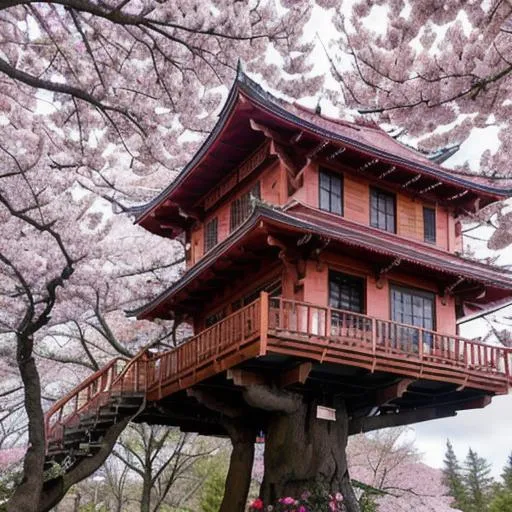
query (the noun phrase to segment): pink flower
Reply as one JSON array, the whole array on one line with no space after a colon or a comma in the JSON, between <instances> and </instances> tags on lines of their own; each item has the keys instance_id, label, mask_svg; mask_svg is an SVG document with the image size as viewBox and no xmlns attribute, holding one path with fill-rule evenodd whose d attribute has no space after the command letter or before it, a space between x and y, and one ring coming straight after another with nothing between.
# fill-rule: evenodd
<instances>
[{"instance_id":1,"label":"pink flower","mask_svg":"<svg viewBox=\"0 0 512 512\"><path fill-rule=\"evenodd\" d=\"M293 505L297 502L296 501L294 498L290 497L280 498L279 503L281 503L287 505Z\"/></svg>"},{"instance_id":2,"label":"pink flower","mask_svg":"<svg viewBox=\"0 0 512 512\"><path fill-rule=\"evenodd\" d=\"M307 510L304 505L301 505L298 510L297 512L307 512Z\"/></svg>"}]
</instances>

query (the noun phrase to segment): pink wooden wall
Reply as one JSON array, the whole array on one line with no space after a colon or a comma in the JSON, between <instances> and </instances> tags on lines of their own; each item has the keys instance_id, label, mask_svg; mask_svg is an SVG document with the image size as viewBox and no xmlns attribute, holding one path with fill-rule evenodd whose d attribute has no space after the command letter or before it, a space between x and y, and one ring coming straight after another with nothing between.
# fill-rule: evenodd
<instances>
[{"instance_id":1,"label":"pink wooden wall","mask_svg":"<svg viewBox=\"0 0 512 512\"><path fill-rule=\"evenodd\" d=\"M436 330L448 334L456 334L455 303L453 297L448 297L443 302L438 294L439 290L433 283L420 277L402 273L398 271L391 272L382 280L383 288L378 288L371 266L348 256L331 253L326 253L323 257L320 265L315 261L308 261L304 285L303 301L324 306L328 306L328 274L330 269L365 278L366 283L365 314L382 319L391 319L390 292L390 283L398 285L420 289L436 294Z\"/></svg>"}]
</instances>

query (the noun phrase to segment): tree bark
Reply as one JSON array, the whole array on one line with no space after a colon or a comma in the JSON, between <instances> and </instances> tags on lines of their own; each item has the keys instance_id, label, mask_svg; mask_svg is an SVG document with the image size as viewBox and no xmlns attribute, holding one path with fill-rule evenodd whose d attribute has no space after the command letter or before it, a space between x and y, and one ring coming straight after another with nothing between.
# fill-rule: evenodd
<instances>
[{"instance_id":1,"label":"tree bark","mask_svg":"<svg viewBox=\"0 0 512 512\"><path fill-rule=\"evenodd\" d=\"M141 497L140 512L150 512L151 494L151 475L145 475L143 481L143 485Z\"/></svg>"},{"instance_id":2,"label":"tree bark","mask_svg":"<svg viewBox=\"0 0 512 512\"><path fill-rule=\"evenodd\" d=\"M41 392L40 381L35 361L32 356L33 340L31 336L19 335L17 341L17 362L24 388L24 402L28 420L28 449L24 458L23 479L20 485L16 489L7 506L7 512L38 512L38 505L43 485L43 476L45 456L45 437L44 416L41 404Z\"/></svg>"},{"instance_id":3,"label":"tree bark","mask_svg":"<svg viewBox=\"0 0 512 512\"><path fill-rule=\"evenodd\" d=\"M250 487L252 470L254 458L254 445L256 436L256 432L254 428L243 424L241 420L226 420L224 423L230 436L233 448L230 459L230 463L226 479L225 491L222 503L219 512L244 512Z\"/></svg>"},{"instance_id":4,"label":"tree bark","mask_svg":"<svg viewBox=\"0 0 512 512\"><path fill-rule=\"evenodd\" d=\"M130 417L111 426L107 431L103 439L102 445L98 452L91 457L84 458L73 468L69 472L58 478L45 482L38 505L33 509L37 512L47 512L62 500L71 486L86 478L99 468L107 458L116 442L118 437L132 418Z\"/></svg>"},{"instance_id":5,"label":"tree bark","mask_svg":"<svg viewBox=\"0 0 512 512\"><path fill-rule=\"evenodd\" d=\"M246 390L245 399L250 405L269 411L267 423L264 461L265 469L260 495L265 504L272 504L279 498L288 496L299 497L305 491L311 491L320 488L329 493L342 492L347 512L360 512L359 504L351 485L347 466L346 449L348 434L348 416L344 403L340 401L336 404L336 422L316 418L316 408L318 404L316 400L303 401L300 396L260 386L255 386Z\"/></svg>"}]
</instances>

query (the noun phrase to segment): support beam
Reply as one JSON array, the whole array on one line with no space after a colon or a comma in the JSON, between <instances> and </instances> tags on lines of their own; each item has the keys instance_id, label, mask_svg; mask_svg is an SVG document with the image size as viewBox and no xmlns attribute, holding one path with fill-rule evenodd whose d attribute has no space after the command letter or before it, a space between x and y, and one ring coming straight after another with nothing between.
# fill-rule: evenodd
<instances>
[{"instance_id":1,"label":"support beam","mask_svg":"<svg viewBox=\"0 0 512 512\"><path fill-rule=\"evenodd\" d=\"M356 418L349 421L349 435L359 434L384 428L400 426L443 418L456 416L456 411L452 410L446 410L442 408L427 408L423 409L415 410L394 414L385 414L379 416Z\"/></svg>"},{"instance_id":2,"label":"support beam","mask_svg":"<svg viewBox=\"0 0 512 512\"><path fill-rule=\"evenodd\" d=\"M375 158L366 162L358 168L358 170L359 172L363 172L379 162L379 158Z\"/></svg>"},{"instance_id":3,"label":"support beam","mask_svg":"<svg viewBox=\"0 0 512 512\"><path fill-rule=\"evenodd\" d=\"M279 376L278 383L280 387L284 387L296 384L304 384L306 381L312 369L312 362L307 362L300 364L296 367L283 373Z\"/></svg>"},{"instance_id":4,"label":"support beam","mask_svg":"<svg viewBox=\"0 0 512 512\"><path fill-rule=\"evenodd\" d=\"M346 151L346 148L344 147L340 147L334 151L331 155L327 157L328 160L332 160L338 157L338 156Z\"/></svg>"},{"instance_id":5,"label":"support beam","mask_svg":"<svg viewBox=\"0 0 512 512\"><path fill-rule=\"evenodd\" d=\"M380 180L395 172L396 170L396 166L391 166L390 168L383 172L378 176L379 181Z\"/></svg>"},{"instance_id":6,"label":"support beam","mask_svg":"<svg viewBox=\"0 0 512 512\"><path fill-rule=\"evenodd\" d=\"M227 372L227 378L233 381L234 385L243 387L257 385L262 385L267 383L268 379L260 373L239 369L229 369Z\"/></svg>"},{"instance_id":7,"label":"support beam","mask_svg":"<svg viewBox=\"0 0 512 512\"><path fill-rule=\"evenodd\" d=\"M401 263L402 262L401 258L397 257L388 265L377 270L376 273L376 284L377 288L382 289L384 285L383 280L384 276L389 273L392 269L398 267Z\"/></svg>"},{"instance_id":8,"label":"support beam","mask_svg":"<svg viewBox=\"0 0 512 512\"><path fill-rule=\"evenodd\" d=\"M401 188L405 189L409 187L412 184L416 182L421 179L422 175L421 174L417 174L417 175L410 179L408 181L401 185Z\"/></svg>"},{"instance_id":9,"label":"support beam","mask_svg":"<svg viewBox=\"0 0 512 512\"><path fill-rule=\"evenodd\" d=\"M442 185L443 183L440 181L439 181L422 189L418 191L418 194L422 195L423 194L429 192Z\"/></svg>"},{"instance_id":10,"label":"support beam","mask_svg":"<svg viewBox=\"0 0 512 512\"><path fill-rule=\"evenodd\" d=\"M400 381L388 387L378 390L376 394L376 405L380 406L385 405L394 400L403 396L408 389L408 388L414 381L414 379L401 379Z\"/></svg>"}]
</instances>

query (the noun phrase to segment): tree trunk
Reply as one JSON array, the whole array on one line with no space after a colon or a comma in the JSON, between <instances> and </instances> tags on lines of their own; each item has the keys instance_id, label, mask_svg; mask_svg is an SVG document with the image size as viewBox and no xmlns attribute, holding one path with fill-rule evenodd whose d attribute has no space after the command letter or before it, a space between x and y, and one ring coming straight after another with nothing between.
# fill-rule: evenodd
<instances>
[{"instance_id":1,"label":"tree trunk","mask_svg":"<svg viewBox=\"0 0 512 512\"><path fill-rule=\"evenodd\" d=\"M254 428L246 426L240 421L233 420L224 422L230 436L233 448L230 459L230 463L228 473L226 478L225 491L222 503L219 512L244 512L250 487L252 470L254 458L254 446L256 434Z\"/></svg>"},{"instance_id":2,"label":"tree trunk","mask_svg":"<svg viewBox=\"0 0 512 512\"><path fill-rule=\"evenodd\" d=\"M143 481L143 485L141 497L141 501L140 512L150 512L151 492L151 475L145 475Z\"/></svg>"},{"instance_id":3,"label":"tree trunk","mask_svg":"<svg viewBox=\"0 0 512 512\"><path fill-rule=\"evenodd\" d=\"M336 408L336 422L316 418L317 401L313 400L306 402L299 396L262 386L255 386L246 390L245 399L251 406L269 410L267 423L264 462L264 475L260 495L265 504L272 504L279 498L289 496L297 498L305 491L323 490L331 494L339 492L343 494L345 506L348 512L359 512L360 508L351 485L347 466L346 449L348 434L348 415L343 402L338 402Z\"/></svg>"},{"instance_id":4,"label":"tree trunk","mask_svg":"<svg viewBox=\"0 0 512 512\"><path fill-rule=\"evenodd\" d=\"M17 362L24 388L24 402L28 420L28 449L24 458L23 473L23 479L6 506L8 512L38 512L38 505L43 485L43 475L45 455L45 438L44 415L42 410L40 381L34 358L32 356L33 338L25 336L18 336L17 343Z\"/></svg>"},{"instance_id":5,"label":"tree trunk","mask_svg":"<svg viewBox=\"0 0 512 512\"><path fill-rule=\"evenodd\" d=\"M118 437L132 418L127 418L111 426L107 431L103 438L101 448L91 457L84 458L66 474L52 480L45 482L38 505L34 510L37 512L47 512L60 502L72 485L77 483L86 478L96 471L104 462L113 449ZM11 512L15 512L14 508Z\"/></svg>"}]
</instances>

